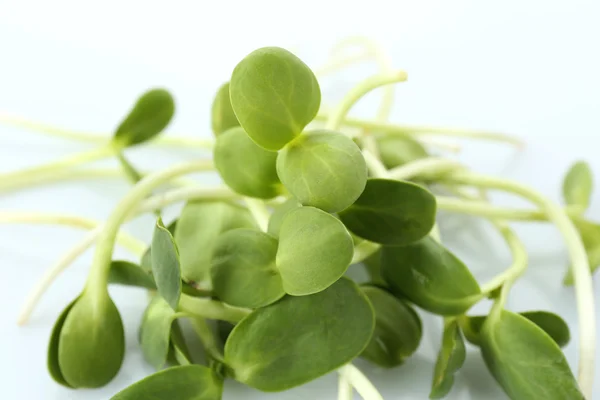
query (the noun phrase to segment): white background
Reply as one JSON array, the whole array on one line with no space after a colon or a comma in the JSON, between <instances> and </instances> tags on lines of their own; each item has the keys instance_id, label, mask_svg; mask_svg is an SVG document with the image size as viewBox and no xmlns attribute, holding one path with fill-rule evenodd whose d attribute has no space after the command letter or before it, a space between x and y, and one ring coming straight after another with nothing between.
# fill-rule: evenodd
<instances>
[{"instance_id":1,"label":"white background","mask_svg":"<svg viewBox=\"0 0 600 400\"><path fill-rule=\"evenodd\" d=\"M176 95L178 111L170 133L209 138L209 109L213 94L243 55L265 44L291 48L311 66L320 66L334 42L350 35L366 35L380 42L390 53L395 66L409 72L409 81L397 87L393 118L395 122L485 129L510 133L527 141L527 148L518 154L504 145L466 142L460 158L478 170L513 178L532 186L559 202L560 182L568 165L577 159L586 159L595 171L600 171L597 155L600 131L600 59L598 52L600 5L595 1L336 1L106 1L100 2L68 1L0 0L0 110L71 128L109 133L141 92L152 86L166 86ZM137 326L144 304L144 295L136 290L111 289L127 325L127 358L117 378L102 390L74 391L63 389L50 379L45 368L45 353L50 329L60 310L80 291L92 254L84 255L48 292L27 326L15 327L18 308L39 275L83 235L66 227L0 226L1 372L1 397L7 399L105 399L152 370L143 361L136 342ZM508 304L512 310L547 309L559 313L570 323L573 339L565 351L572 368L577 364L577 327L573 290L560 285L567 259L559 234L546 224L517 226L531 253L530 267L525 279L519 282ZM44 187L0 196L0 210L41 210L76 214L105 219L117 199L127 191L127 183L107 180ZM360 364L388 399L426 399L440 333L440 319L424 314L425 334L418 354L401 367L386 372ZM482 281L505 268L511 260L496 235L483 224L464 224L448 221L443 232L446 243L464 258ZM56 159L83 149L87 146L50 139L25 131L0 126L0 168L3 172ZM476 349L472 348L449 399L505 399L488 374ZM334 399L336 379L331 375L296 390L267 396L228 382L224 399L260 398L273 399ZM193 148L183 151L140 149L131 152L132 159L147 168L156 168L201 155ZM325 100L329 105L360 79L375 72L374 64L364 64L323 82ZM150 238L152 220L148 217L127 226L128 230L146 241ZM372 94L352 112L367 117L374 114L379 94ZM600 218L600 201L596 195L588 216ZM503 196L496 199L503 204L526 204ZM596 397L600 398L600 384L596 383Z\"/></svg>"}]
</instances>

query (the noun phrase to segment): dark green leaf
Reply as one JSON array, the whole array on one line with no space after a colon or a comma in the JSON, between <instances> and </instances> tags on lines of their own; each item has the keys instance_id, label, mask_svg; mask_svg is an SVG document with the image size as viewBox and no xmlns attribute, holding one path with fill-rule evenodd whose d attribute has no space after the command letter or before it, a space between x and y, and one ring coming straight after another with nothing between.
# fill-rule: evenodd
<instances>
[{"instance_id":1,"label":"dark green leaf","mask_svg":"<svg viewBox=\"0 0 600 400\"><path fill-rule=\"evenodd\" d=\"M341 219L350 231L367 240L378 243L392 245L405 245L416 241L422 238L430 232L435 222L436 210L436 204L435 197L427 190L413 183L383 179L368 179L364 192L350 207L339 213Z\"/></svg>"},{"instance_id":2,"label":"dark green leaf","mask_svg":"<svg viewBox=\"0 0 600 400\"><path fill-rule=\"evenodd\" d=\"M382 136L377 138L377 142L381 160L387 169L391 169L419 159L424 158L429 156L424 147L417 141L407 136Z\"/></svg>"},{"instance_id":3,"label":"dark green leaf","mask_svg":"<svg viewBox=\"0 0 600 400\"><path fill-rule=\"evenodd\" d=\"M221 235L214 249L211 270L211 275L214 293L223 301L234 306L250 308L256 308L265 306L278 300L285 294L281 277L275 263L278 243L276 239L263 232L244 228L231 230Z\"/></svg>"},{"instance_id":4,"label":"dark green leaf","mask_svg":"<svg viewBox=\"0 0 600 400\"><path fill-rule=\"evenodd\" d=\"M244 58L234 69L230 83L230 95L232 107L240 124L252 139L263 148L276 151L280 149L300 134L308 123L312 121L320 108L321 94L317 80L310 68L297 57L286 50L276 47L266 47L254 51Z\"/></svg>"},{"instance_id":5,"label":"dark green leaf","mask_svg":"<svg viewBox=\"0 0 600 400\"><path fill-rule=\"evenodd\" d=\"M174 114L175 106L174 101L170 93L163 89L152 89L141 96L136 103L128 115L122 122L117 129L112 141L119 147L127 147L139 144L152 139L166 128Z\"/></svg>"},{"instance_id":6,"label":"dark green leaf","mask_svg":"<svg viewBox=\"0 0 600 400\"><path fill-rule=\"evenodd\" d=\"M152 261L152 269L158 292L174 310L177 309L182 290L181 275L181 270L177 246L172 235L163 224L161 218L158 218L156 224L152 240L152 249L151 253Z\"/></svg>"},{"instance_id":7,"label":"dark green leaf","mask_svg":"<svg viewBox=\"0 0 600 400\"><path fill-rule=\"evenodd\" d=\"M294 295L305 295L315 293L326 288L343 276L349 266L353 256L354 249L351 237L342 223L330 214L313 207L301 207L289 212L282 223L280 231L279 246L277 250L276 265L282 278L284 292Z\"/></svg>"},{"instance_id":8,"label":"dark green leaf","mask_svg":"<svg viewBox=\"0 0 600 400\"><path fill-rule=\"evenodd\" d=\"M464 341L461 335L458 323L455 320L445 321L443 337L442 342L442 346L439 352L434 371L432 387L429 397L431 399L440 399L445 397L450 391L454 382L454 374L463 366L466 356Z\"/></svg>"},{"instance_id":9,"label":"dark green leaf","mask_svg":"<svg viewBox=\"0 0 600 400\"><path fill-rule=\"evenodd\" d=\"M263 149L252 141L241 127L235 127L223 133L217 137L213 153L215 166L224 182L234 191L245 196L266 199L272 198L280 194L282 187L277 174L276 165L277 153Z\"/></svg>"},{"instance_id":10,"label":"dark green leaf","mask_svg":"<svg viewBox=\"0 0 600 400\"><path fill-rule=\"evenodd\" d=\"M47 358L47 367L52 378L58 383L67 387L72 387L65 379L61 371L59 363L59 346L61 331L67 316L78 298L73 301L62 311L54 325L49 342Z\"/></svg>"},{"instance_id":11,"label":"dark green leaf","mask_svg":"<svg viewBox=\"0 0 600 400\"><path fill-rule=\"evenodd\" d=\"M289 192L303 205L316 207L329 212L335 212L340 211L351 205L361 194L364 190L367 178L367 170L365 162L359 148L351 139L344 135L336 132L325 130L307 132L295 140L279 152L277 159L277 172L281 181Z\"/></svg>"},{"instance_id":12,"label":"dark green leaf","mask_svg":"<svg viewBox=\"0 0 600 400\"><path fill-rule=\"evenodd\" d=\"M346 278L342 278L321 293L305 296L287 296L273 304L256 310L235 326L225 345L225 362L236 380L263 391L271 392L285 390L305 383L335 370L353 359L361 353L368 343L373 332L375 321L374 313L368 300L356 284Z\"/></svg>"},{"instance_id":13,"label":"dark green leaf","mask_svg":"<svg viewBox=\"0 0 600 400\"><path fill-rule=\"evenodd\" d=\"M585 211L589 206L591 196L593 188L593 177L589 165L585 162L579 161L571 166L564 179L563 184L563 195L565 203L569 206L577 206L581 211Z\"/></svg>"},{"instance_id":14,"label":"dark green leaf","mask_svg":"<svg viewBox=\"0 0 600 400\"><path fill-rule=\"evenodd\" d=\"M221 400L223 382L222 378L217 375L214 371L204 366L198 365L187 365L169 368L158 372L139 381L120 392L111 398L111 400L216 400Z\"/></svg>"},{"instance_id":15,"label":"dark green leaf","mask_svg":"<svg viewBox=\"0 0 600 400\"><path fill-rule=\"evenodd\" d=\"M466 266L454 255L429 236L408 246L384 246L382 250L382 275L392 290L404 296L418 306L431 312L443 315L458 315L463 313L483 297L478 284Z\"/></svg>"},{"instance_id":16,"label":"dark green leaf","mask_svg":"<svg viewBox=\"0 0 600 400\"><path fill-rule=\"evenodd\" d=\"M583 242L586 252L591 271L593 274L600 266L600 225L586 221L582 219L575 219L574 223L579 232L581 238ZM566 274L564 280L564 285L572 285L574 281L573 279L572 266L570 266Z\"/></svg>"},{"instance_id":17,"label":"dark green leaf","mask_svg":"<svg viewBox=\"0 0 600 400\"><path fill-rule=\"evenodd\" d=\"M584 398L579 390L578 385L561 350L551 337L535 324L523 316L504 310L499 310L489 315L481 331L481 352L489 370L509 397L514 399L575 400Z\"/></svg>"},{"instance_id":18,"label":"dark green leaf","mask_svg":"<svg viewBox=\"0 0 600 400\"><path fill-rule=\"evenodd\" d=\"M417 350L422 336L421 320L414 310L407 304L382 289L372 286L365 286L361 288L366 295L374 308L376 319L375 329L368 345L363 352L361 356L382 367L391 368L401 364Z\"/></svg>"},{"instance_id":19,"label":"dark green leaf","mask_svg":"<svg viewBox=\"0 0 600 400\"><path fill-rule=\"evenodd\" d=\"M283 203L275 207L270 217L268 227L268 233L274 237L278 238L281 225L288 212L301 207L301 204L293 197L288 199Z\"/></svg>"},{"instance_id":20,"label":"dark green leaf","mask_svg":"<svg viewBox=\"0 0 600 400\"><path fill-rule=\"evenodd\" d=\"M111 264L109 276L109 283L123 285L140 287L150 289L156 289L156 285L152 276L141 267L131 262L119 260L114 260Z\"/></svg>"},{"instance_id":21,"label":"dark green leaf","mask_svg":"<svg viewBox=\"0 0 600 400\"><path fill-rule=\"evenodd\" d=\"M211 124L213 133L217 136L231 128L239 126L239 123L232 108L230 99L229 88L229 81L220 87L212 103L211 116Z\"/></svg>"},{"instance_id":22,"label":"dark green leaf","mask_svg":"<svg viewBox=\"0 0 600 400\"><path fill-rule=\"evenodd\" d=\"M219 235L231 229L240 228L257 228L255 220L247 209L231 203L219 201L193 201L186 204L181 213L174 235L179 249L183 279L196 288L208 289L210 285L210 268L213 250Z\"/></svg>"}]
</instances>

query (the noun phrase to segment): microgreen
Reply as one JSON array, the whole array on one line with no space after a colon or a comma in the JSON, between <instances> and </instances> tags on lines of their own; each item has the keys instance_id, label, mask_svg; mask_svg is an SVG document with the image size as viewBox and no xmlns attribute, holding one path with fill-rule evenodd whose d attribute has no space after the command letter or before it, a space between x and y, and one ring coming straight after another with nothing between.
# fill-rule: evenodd
<instances>
[{"instance_id":1,"label":"microgreen","mask_svg":"<svg viewBox=\"0 0 600 400\"><path fill-rule=\"evenodd\" d=\"M116 284L139 287L154 290L156 290L156 283L152 276L138 265L131 262L120 260L116 260L111 263L111 267L109 277L109 283Z\"/></svg>"},{"instance_id":2,"label":"microgreen","mask_svg":"<svg viewBox=\"0 0 600 400\"><path fill-rule=\"evenodd\" d=\"M409 162L428 157L428 153L422 144L408 136L382 136L377 138L377 143L378 149L382 162L386 168L390 169L407 164Z\"/></svg>"},{"instance_id":3,"label":"microgreen","mask_svg":"<svg viewBox=\"0 0 600 400\"><path fill-rule=\"evenodd\" d=\"M584 211L589 207L590 199L593 187L593 180L592 173L588 164L582 161L579 161L572 165L566 175L563 182L563 196L565 203L569 206L573 206L578 207L579 210Z\"/></svg>"},{"instance_id":4,"label":"microgreen","mask_svg":"<svg viewBox=\"0 0 600 400\"><path fill-rule=\"evenodd\" d=\"M280 229L284 219L287 215L287 213L302 206L295 198L290 198L283 203L275 207L269 219L268 228L268 233L274 237L278 237Z\"/></svg>"},{"instance_id":5,"label":"microgreen","mask_svg":"<svg viewBox=\"0 0 600 400\"><path fill-rule=\"evenodd\" d=\"M181 277L181 270L178 249L172 235L164 225L161 218L158 218L156 224L152 240L152 249L151 254L152 270L158 292L167 302L173 309L177 309L182 290Z\"/></svg>"},{"instance_id":6,"label":"microgreen","mask_svg":"<svg viewBox=\"0 0 600 400\"><path fill-rule=\"evenodd\" d=\"M445 320L441 348L438 355L434 370L431 391L429 397L431 399L440 399L445 397L450 391L454 382L454 374L463 366L466 356L465 346L458 323L453 319Z\"/></svg>"},{"instance_id":7,"label":"microgreen","mask_svg":"<svg viewBox=\"0 0 600 400\"><path fill-rule=\"evenodd\" d=\"M214 97L211 112L211 122L212 130L215 136L218 136L231 128L239 126L239 123L232 108L229 91L229 81L221 86Z\"/></svg>"}]
</instances>

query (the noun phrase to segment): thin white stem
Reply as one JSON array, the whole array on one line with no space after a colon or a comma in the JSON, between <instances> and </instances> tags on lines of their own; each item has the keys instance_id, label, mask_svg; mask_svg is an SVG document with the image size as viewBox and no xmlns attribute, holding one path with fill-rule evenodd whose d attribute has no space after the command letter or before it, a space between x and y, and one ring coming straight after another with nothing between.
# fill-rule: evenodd
<instances>
[{"instance_id":1,"label":"thin white stem","mask_svg":"<svg viewBox=\"0 0 600 400\"><path fill-rule=\"evenodd\" d=\"M460 153L463 147L459 144L451 142L441 140L437 138L420 137L416 139L423 145L427 147L436 148L453 153Z\"/></svg>"},{"instance_id":2,"label":"thin white stem","mask_svg":"<svg viewBox=\"0 0 600 400\"><path fill-rule=\"evenodd\" d=\"M244 200L250 212L254 218L258 225L259 229L265 232L267 231L270 215L268 210L266 207L264 202L258 199L250 198L246 197Z\"/></svg>"},{"instance_id":3,"label":"thin white stem","mask_svg":"<svg viewBox=\"0 0 600 400\"><path fill-rule=\"evenodd\" d=\"M401 166L391 169L388 174L390 179L405 180L415 177L426 178L436 178L444 174L464 168L466 167L457 161L436 157L429 157L427 158L419 159Z\"/></svg>"},{"instance_id":4,"label":"thin white stem","mask_svg":"<svg viewBox=\"0 0 600 400\"><path fill-rule=\"evenodd\" d=\"M365 149L362 151L364 159L368 169L374 177L384 178L388 177L388 171L379 159L369 151Z\"/></svg>"},{"instance_id":5,"label":"thin white stem","mask_svg":"<svg viewBox=\"0 0 600 400\"><path fill-rule=\"evenodd\" d=\"M349 363L338 369L338 373L344 377L356 390L364 400L383 400L383 397L369 379L357 368L351 363Z\"/></svg>"},{"instance_id":6,"label":"thin white stem","mask_svg":"<svg viewBox=\"0 0 600 400\"><path fill-rule=\"evenodd\" d=\"M339 374L338 381L338 400L353 400L353 388L352 386L346 379L342 374Z\"/></svg>"}]
</instances>

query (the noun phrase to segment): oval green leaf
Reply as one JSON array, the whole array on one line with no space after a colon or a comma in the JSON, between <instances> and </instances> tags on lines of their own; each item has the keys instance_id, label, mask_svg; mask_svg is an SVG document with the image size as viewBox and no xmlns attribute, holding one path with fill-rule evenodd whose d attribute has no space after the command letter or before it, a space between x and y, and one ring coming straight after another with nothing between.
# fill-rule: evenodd
<instances>
[{"instance_id":1,"label":"oval green leaf","mask_svg":"<svg viewBox=\"0 0 600 400\"><path fill-rule=\"evenodd\" d=\"M58 383L67 387L72 387L65 379L61 371L58 358L59 351L58 351L60 339L61 331L67 316L78 298L77 298L69 304L61 313L56 321L52 331L48 347L47 358L47 367L52 378Z\"/></svg>"},{"instance_id":2,"label":"oval green leaf","mask_svg":"<svg viewBox=\"0 0 600 400\"><path fill-rule=\"evenodd\" d=\"M308 296L287 296L274 304L256 310L237 324L229 336L225 345L225 363L235 379L247 385L263 391L272 392L285 390L305 383L333 371L356 357L364 350L370 339L374 328L375 320L374 313L369 301L356 284L343 277L324 291Z\"/></svg>"},{"instance_id":3,"label":"oval green leaf","mask_svg":"<svg viewBox=\"0 0 600 400\"><path fill-rule=\"evenodd\" d=\"M215 136L218 136L233 127L239 126L239 122L236 117L231 104L229 90L229 81L220 87L213 101L211 111L211 122L212 130Z\"/></svg>"},{"instance_id":4,"label":"oval green leaf","mask_svg":"<svg viewBox=\"0 0 600 400\"><path fill-rule=\"evenodd\" d=\"M588 164L583 161L579 161L571 166L564 179L563 184L563 195L565 203L569 206L577 206L581 211L585 211L589 207L590 199L593 188L593 178L591 170Z\"/></svg>"},{"instance_id":5,"label":"oval green leaf","mask_svg":"<svg viewBox=\"0 0 600 400\"><path fill-rule=\"evenodd\" d=\"M288 199L284 202L276 206L273 211L269 219L268 227L267 231L272 237L278 238L281 225L283 221L289 212L302 206L294 197Z\"/></svg>"},{"instance_id":6,"label":"oval green leaf","mask_svg":"<svg viewBox=\"0 0 600 400\"><path fill-rule=\"evenodd\" d=\"M304 134L280 151L277 158L277 172L281 181L287 190L303 205L316 207L329 212L338 212L350 206L363 192L367 179L367 170L365 162L359 148L351 139L344 135L336 132L325 130L317 130Z\"/></svg>"},{"instance_id":7,"label":"oval green leaf","mask_svg":"<svg viewBox=\"0 0 600 400\"><path fill-rule=\"evenodd\" d=\"M321 95L316 77L307 65L287 50L276 47L266 47L254 51L244 58L234 69L230 83L230 96L232 107L239 122L254 142L265 149L275 151L280 149L300 134L316 115L320 107Z\"/></svg>"},{"instance_id":8,"label":"oval green leaf","mask_svg":"<svg viewBox=\"0 0 600 400\"><path fill-rule=\"evenodd\" d=\"M68 311L61 329L58 341L58 364L64 380L73 388L95 388L103 386L110 382L119 371L124 357L125 345L124 330L121 318L118 311L111 298L105 293L101 296L93 296L84 291Z\"/></svg>"},{"instance_id":9,"label":"oval green leaf","mask_svg":"<svg viewBox=\"0 0 600 400\"><path fill-rule=\"evenodd\" d=\"M169 92L163 89L152 89L142 95L137 101L133 108L128 115L121 123L117 129L113 138L113 142L119 147L127 147L136 145L152 139L165 129L170 122L174 114L175 106L173 98Z\"/></svg>"},{"instance_id":10,"label":"oval green leaf","mask_svg":"<svg viewBox=\"0 0 600 400\"><path fill-rule=\"evenodd\" d=\"M534 323L543 330L555 341L558 346L563 347L569 343L570 339L570 331L566 322L559 315L545 311L530 311L518 313L522 316ZM462 316L459 321L466 339L471 343L475 345L480 345L481 337L481 329L487 317L485 316Z\"/></svg>"},{"instance_id":11,"label":"oval green leaf","mask_svg":"<svg viewBox=\"0 0 600 400\"><path fill-rule=\"evenodd\" d=\"M151 289L156 290L156 284L152 275L145 271L143 268L136 264L128 261L118 260L111 261L111 263L108 281L112 284L117 284Z\"/></svg>"},{"instance_id":12,"label":"oval green leaf","mask_svg":"<svg viewBox=\"0 0 600 400\"><path fill-rule=\"evenodd\" d=\"M244 228L228 231L220 236L214 250L212 259L211 274L213 289L216 295L224 302L234 306L250 308L262 307L272 303L281 298L285 294L281 277L275 265L278 243L276 239L263 232Z\"/></svg>"},{"instance_id":13,"label":"oval green leaf","mask_svg":"<svg viewBox=\"0 0 600 400\"><path fill-rule=\"evenodd\" d=\"M459 326L455 319L445 321L442 342L442 346L439 352L434 371L431 391L429 397L431 399L440 399L445 397L450 391L454 382L454 374L463 366L466 356L464 341L461 334Z\"/></svg>"},{"instance_id":14,"label":"oval green leaf","mask_svg":"<svg viewBox=\"0 0 600 400\"><path fill-rule=\"evenodd\" d=\"M491 314L487 319L481 331L481 351L487 367L509 397L515 399L543 399L547 400L584 399L564 355L554 340L539 327L523 316L504 310L500 310L495 314Z\"/></svg>"},{"instance_id":15,"label":"oval green leaf","mask_svg":"<svg viewBox=\"0 0 600 400\"><path fill-rule=\"evenodd\" d=\"M412 243L422 238L430 232L435 222L436 212L436 201L434 196L427 190L420 186L410 182L381 179L368 179L364 192L350 207L339 213L341 219L349 230L360 237L373 242L390 245L404 245Z\"/></svg>"},{"instance_id":16,"label":"oval green leaf","mask_svg":"<svg viewBox=\"0 0 600 400\"><path fill-rule=\"evenodd\" d=\"M375 329L369 343L360 356L382 367L389 368L397 366L401 364L416 351L419 346L422 335L422 325L418 314L406 303L382 289L372 286L363 286L362 290L367 296L374 309L376 318Z\"/></svg>"},{"instance_id":17,"label":"oval green leaf","mask_svg":"<svg viewBox=\"0 0 600 400\"><path fill-rule=\"evenodd\" d=\"M188 365L169 368L158 372L147 377L139 381L128 387L111 398L111 400L139 400L143 399L162 400L221 400L223 381L213 370L201 365Z\"/></svg>"},{"instance_id":18,"label":"oval green leaf","mask_svg":"<svg viewBox=\"0 0 600 400\"><path fill-rule=\"evenodd\" d=\"M186 204L183 209L176 227L174 237L177 243L180 255L182 276L184 280L194 287L206 289L210 288L210 268L213 250L219 235L231 229L240 228L256 228L256 222L247 209L235 204L221 201L193 201Z\"/></svg>"},{"instance_id":19,"label":"oval green leaf","mask_svg":"<svg viewBox=\"0 0 600 400\"><path fill-rule=\"evenodd\" d=\"M352 239L343 224L333 216L319 209L311 207L302 207L289 212L281 225L279 241L276 258L276 265L280 273L285 292L292 295L306 295L318 292L326 288L338 280L345 273L351 262L354 250Z\"/></svg>"},{"instance_id":20,"label":"oval green leaf","mask_svg":"<svg viewBox=\"0 0 600 400\"><path fill-rule=\"evenodd\" d=\"M425 148L417 141L407 136L381 136L376 139L381 159L387 169L391 169L419 159L424 158L429 156Z\"/></svg>"},{"instance_id":21,"label":"oval green leaf","mask_svg":"<svg viewBox=\"0 0 600 400\"><path fill-rule=\"evenodd\" d=\"M242 195L256 198L269 199L279 195L281 190L281 184L277 175L276 166L277 153L263 149L252 141L241 127L236 127L225 132L217 137L213 153L215 166L224 182L233 190Z\"/></svg>"},{"instance_id":22,"label":"oval green leaf","mask_svg":"<svg viewBox=\"0 0 600 400\"><path fill-rule=\"evenodd\" d=\"M582 219L575 219L574 223L584 244L590 268L591 273L594 273L600 266L600 225L586 221ZM572 266L570 266L565 276L563 283L568 286L572 285L574 281L573 279Z\"/></svg>"},{"instance_id":23,"label":"oval green leaf","mask_svg":"<svg viewBox=\"0 0 600 400\"><path fill-rule=\"evenodd\" d=\"M158 218L156 224L152 240L152 249L151 253L152 263L152 270L158 293L165 299L172 309L177 309L182 290L181 275L181 270L177 246L172 235L164 225L161 218Z\"/></svg>"},{"instance_id":24,"label":"oval green leaf","mask_svg":"<svg viewBox=\"0 0 600 400\"><path fill-rule=\"evenodd\" d=\"M382 275L393 291L399 293L418 306L428 311L442 315L456 315L463 314L474 304L483 298L479 285L467 267L453 254L442 245L429 236L408 246L384 246L382 250Z\"/></svg>"}]
</instances>

